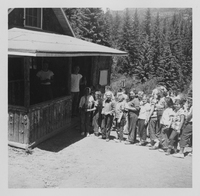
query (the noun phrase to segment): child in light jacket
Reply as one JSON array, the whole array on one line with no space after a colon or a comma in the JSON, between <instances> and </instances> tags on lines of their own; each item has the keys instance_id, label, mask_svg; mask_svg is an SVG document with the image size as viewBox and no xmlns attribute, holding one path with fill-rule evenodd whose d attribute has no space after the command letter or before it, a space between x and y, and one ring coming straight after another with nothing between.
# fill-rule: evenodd
<instances>
[{"instance_id":1,"label":"child in light jacket","mask_svg":"<svg viewBox=\"0 0 200 196\"><path fill-rule=\"evenodd\" d=\"M91 118L92 112L89 110L93 107L94 101L94 99L92 95L91 94L91 89L88 87L85 88L84 96L81 97L79 105L80 118L81 122L81 135L84 136L84 135L89 136L91 132L92 125L91 124Z\"/></svg>"},{"instance_id":2,"label":"child in light jacket","mask_svg":"<svg viewBox=\"0 0 200 196\"><path fill-rule=\"evenodd\" d=\"M150 103L147 102L148 98L147 95L144 94L142 98L142 101L140 103L140 110L138 118L138 133L140 140L141 141L137 144L140 146L146 145L147 131L147 119L149 115L149 113L151 109Z\"/></svg>"},{"instance_id":3,"label":"child in light jacket","mask_svg":"<svg viewBox=\"0 0 200 196\"><path fill-rule=\"evenodd\" d=\"M171 125L172 131L169 137L169 142L166 155L169 155L174 152L175 154L177 151L178 137L181 132L185 118L185 113L183 108L184 102L185 101L181 99L177 99L175 102L174 107L174 117L173 117Z\"/></svg>"},{"instance_id":4,"label":"child in light jacket","mask_svg":"<svg viewBox=\"0 0 200 196\"><path fill-rule=\"evenodd\" d=\"M170 135L172 130L171 127L172 121L175 114L173 110L173 101L170 97L166 97L165 100L166 104L166 108L163 113L160 121L160 140L161 150L159 151L163 152L161 151L166 151L168 147L169 139L169 135Z\"/></svg>"},{"instance_id":5,"label":"child in light jacket","mask_svg":"<svg viewBox=\"0 0 200 196\"><path fill-rule=\"evenodd\" d=\"M114 140L117 142L122 142L124 140L123 137L123 131L126 120L125 112L126 114L127 110L124 108L126 108L126 104L127 104L124 97L122 93L120 94L118 94L118 100L115 105L115 115L114 119L116 123L116 128L117 136L118 138Z\"/></svg>"}]
</instances>

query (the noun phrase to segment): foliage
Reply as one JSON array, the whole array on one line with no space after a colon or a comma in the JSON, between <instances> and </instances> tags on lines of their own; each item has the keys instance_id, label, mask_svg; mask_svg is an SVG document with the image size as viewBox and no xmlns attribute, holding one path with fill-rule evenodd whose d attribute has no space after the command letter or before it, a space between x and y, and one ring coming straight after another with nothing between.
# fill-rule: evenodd
<instances>
[{"instance_id":1,"label":"foliage","mask_svg":"<svg viewBox=\"0 0 200 196\"><path fill-rule=\"evenodd\" d=\"M146 9L142 8L138 9L126 9L123 11L114 11L107 9L105 13L99 8L65 8L65 12L76 35L79 38L125 51L129 54L125 57L113 57L112 74L112 81L115 88L120 84L124 77L126 78L126 84L128 89L137 86L148 91L157 84L165 85L169 89L178 89L181 91L187 92L192 80L192 9L164 8Z\"/></svg>"}]
</instances>

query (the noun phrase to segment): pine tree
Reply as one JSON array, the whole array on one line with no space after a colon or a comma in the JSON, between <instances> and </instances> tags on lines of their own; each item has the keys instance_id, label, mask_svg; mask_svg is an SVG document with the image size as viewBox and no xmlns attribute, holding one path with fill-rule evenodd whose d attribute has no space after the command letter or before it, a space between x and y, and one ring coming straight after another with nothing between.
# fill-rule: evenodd
<instances>
[{"instance_id":1,"label":"pine tree","mask_svg":"<svg viewBox=\"0 0 200 196\"><path fill-rule=\"evenodd\" d=\"M118 48L124 51L127 51L129 53L131 50L131 45L130 41L132 37L132 30L131 17L128 9L126 9L125 12L123 20L121 36L120 43L120 48ZM131 69L131 62L130 55L127 55L129 56L119 58L119 62L117 64L121 67L120 70L121 73L126 73L126 74L130 73Z\"/></svg>"},{"instance_id":2,"label":"pine tree","mask_svg":"<svg viewBox=\"0 0 200 196\"><path fill-rule=\"evenodd\" d=\"M152 66L153 60L153 51L149 39L148 35L146 35L146 39L143 38L140 49L139 54L139 60L137 64L135 69L135 73L138 79L143 83L152 78L153 76L153 64Z\"/></svg>"},{"instance_id":3,"label":"pine tree","mask_svg":"<svg viewBox=\"0 0 200 196\"><path fill-rule=\"evenodd\" d=\"M157 13L157 15L154 27L152 39L152 43L151 41L153 48L153 63L152 61L153 67L153 76L157 77L158 75L157 70L160 64L161 52L161 44L162 42L160 28L160 22L159 13Z\"/></svg>"},{"instance_id":4,"label":"pine tree","mask_svg":"<svg viewBox=\"0 0 200 196\"><path fill-rule=\"evenodd\" d=\"M186 39L184 37L184 30L185 32L183 17L182 13L178 14L180 15L174 15L173 19L172 20L171 26L170 45L172 52L172 53L175 57L179 66L178 74L179 78L179 84L178 82L177 88L178 88L183 91L187 84L191 78L191 73L189 68L191 67L191 61L190 57L189 57L184 54L185 52L185 43Z\"/></svg>"},{"instance_id":5,"label":"pine tree","mask_svg":"<svg viewBox=\"0 0 200 196\"><path fill-rule=\"evenodd\" d=\"M131 50L129 51L131 62L131 69L130 74L136 74L135 72L135 68L138 64L139 60L139 53L141 45L140 40L140 25L138 15L137 9L136 8L134 15L133 21L132 34L130 41L131 46Z\"/></svg>"},{"instance_id":6,"label":"pine tree","mask_svg":"<svg viewBox=\"0 0 200 196\"><path fill-rule=\"evenodd\" d=\"M103 12L101 8L85 8L87 9L83 9L84 14L85 18L85 25L84 23L85 30L83 33L83 37L90 41L98 44L102 44L103 45L105 43L103 35L103 24L104 26L103 19Z\"/></svg>"},{"instance_id":7,"label":"pine tree","mask_svg":"<svg viewBox=\"0 0 200 196\"><path fill-rule=\"evenodd\" d=\"M104 15L103 20L104 18L103 30L103 34L104 40L103 38L104 44L102 45L108 46L112 46L112 39L113 23L113 18L111 13L109 9L107 9L105 14Z\"/></svg>"},{"instance_id":8,"label":"pine tree","mask_svg":"<svg viewBox=\"0 0 200 196\"><path fill-rule=\"evenodd\" d=\"M152 24L151 17L151 12L149 8L148 8L146 12L143 26L144 36L146 37L147 35L149 40L151 37L152 26L151 22Z\"/></svg>"},{"instance_id":9,"label":"pine tree","mask_svg":"<svg viewBox=\"0 0 200 196\"><path fill-rule=\"evenodd\" d=\"M120 42L121 30L122 20L118 12L117 11L115 16L114 17L113 22L112 33L111 31L112 37L111 36L112 41L112 47L116 48L120 48Z\"/></svg>"},{"instance_id":10,"label":"pine tree","mask_svg":"<svg viewBox=\"0 0 200 196\"><path fill-rule=\"evenodd\" d=\"M160 84L166 86L167 89L173 89L178 87L179 85L179 75L178 73L180 69L179 63L178 65L177 60L172 54L170 46L167 40L166 41L164 46L164 50L160 61L160 66L158 69L160 78L159 83Z\"/></svg>"},{"instance_id":11,"label":"pine tree","mask_svg":"<svg viewBox=\"0 0 200 196\"><path fill-rule=\"evenodd\" d=\"M128 8L125 11L125 12L123 20L122 32L121 37L121 49L129 52L131 50L131 46L130 41L132 37L132 23L130 14Z\"/></svg>"},{"instance_id":12,"label":"pine tree","mask_svg":"<svg viewBox=\"0 0 200 196\"><path fill-rule=\"evenodd\" d=\"M79 8L64 8L64 11L67 17L74 32L77 38L79 38L84 39L83 34L84 36L85 26L86 16L84 14L83 9Z\"/></svg>"}]
</instances>

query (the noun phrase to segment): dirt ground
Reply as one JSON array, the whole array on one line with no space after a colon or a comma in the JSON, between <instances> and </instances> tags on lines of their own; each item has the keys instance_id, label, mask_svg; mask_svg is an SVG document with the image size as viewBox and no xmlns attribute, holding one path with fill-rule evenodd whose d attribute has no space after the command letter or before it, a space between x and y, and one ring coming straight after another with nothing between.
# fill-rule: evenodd
<instances>
[{"instance_id":1,"label":"dirt ground","mask_svg":"<svg viewBox=\"0 0 200 196\"><path fill-rule=\"evenodd\" d=\"M151 152L147 147L142 147L134 145L126 145L123 143L115 143L113 140L107 142L92 135L89 137L82 137L79 132L78 126L64 131L58 135L42 143L37 147L32 150L32 154L25 153L25 151L17 148L8 147L8 187L11 188L180 188L192 188L192 156L187 156L183 159L175 158L172 155L168 156L156 150ZM115 131L111 132L112 139L116 136ZM188 151L191 149L185 149Z\"/></svg>"}]
</instances>

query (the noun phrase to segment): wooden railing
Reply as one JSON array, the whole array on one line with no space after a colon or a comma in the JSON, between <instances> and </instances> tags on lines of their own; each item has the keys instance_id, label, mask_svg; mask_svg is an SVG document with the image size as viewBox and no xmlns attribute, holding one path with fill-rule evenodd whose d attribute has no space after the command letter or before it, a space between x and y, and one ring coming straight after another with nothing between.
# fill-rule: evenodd
<instances>
[{"instance_id":1,"label":"wooden railing","mask_svg":"<svg viewBox=\"0 0 200 196\"><path fill-rule=\"evenodd\" d=\"M31 106L27 109L23 107L13 106L9 106L8 127L8 137L9 141L11 141L23 144L27 144L29 145L45 138L61 129L69 124L70 125L71 120L70 115L71 117L71 96L70 96L42 103Z\"/></svg>"}]
</instances>

